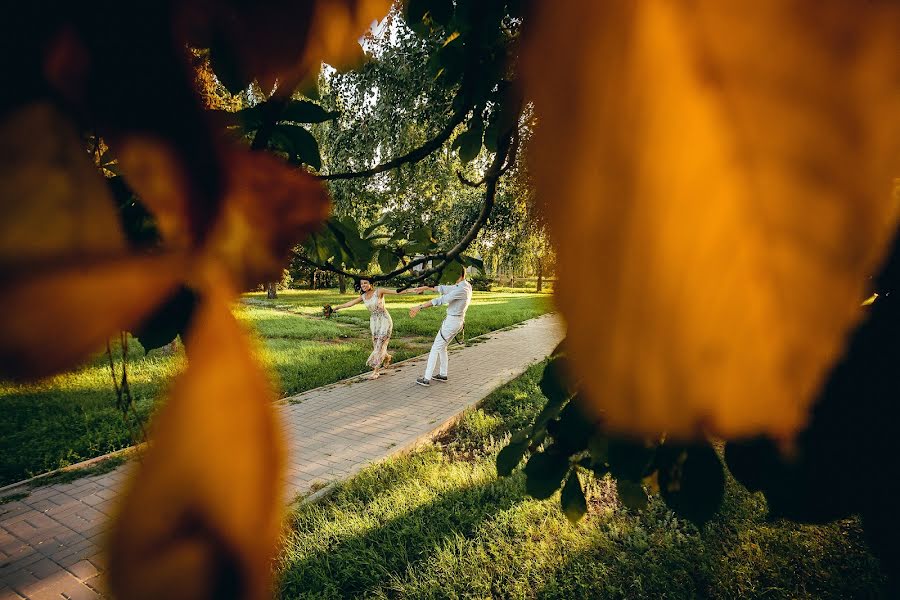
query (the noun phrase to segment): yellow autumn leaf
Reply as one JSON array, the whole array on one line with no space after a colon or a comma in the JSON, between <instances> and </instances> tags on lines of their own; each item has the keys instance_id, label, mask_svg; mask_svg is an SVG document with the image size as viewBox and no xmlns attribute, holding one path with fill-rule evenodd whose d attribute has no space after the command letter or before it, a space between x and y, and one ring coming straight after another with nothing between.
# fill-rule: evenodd
<instances>
[{"instance_id":1,"label":"yellow autumn leaf","mask_svg":"<svg viewBox=\"0 0 900 600\"><path fill-rule=\"evenodd\" d=\"M175 382L164 407L154 421L149 447L130 483L116 517L110 543L111 585L117 596L131 600L224 598L257 599L268 597L271 590L272 564L281 528L283 510L282 473L284 446L272 404L274 397L262 368L253 359L250 343L229 311L227 287L219 283L209 286L185 342L190 366Z\"/></svg>"},{"instance_id":2,"label":"yellow autumn leaf","mask_svg":"<svg viewBox=\"0 0 900 600\"><path fill-rule=\"evenodd\" d=\"M892 179L900 172L900 8L897 2L684 0L589 3L567 0L537 4L525 58L528 93L534 101L539 126L531 147L538 192L558 248L557 302L569 325L570 356L592 402L612 429L641 435L667 430L672 438L690 438L707 431L727 437L768 433L785 439L800 429L828 369L841 354L846 335L862 316L865 278L876 269L896 226L897 207L891 200Z\"/></svg>"},{"instance_id":3,"label":"yellow autumn leaf","mask_svg":"<svg viewBox=\"0 0 900 600\"><path fill-rule=\"evenodd\" d=\"M71 124L49 103L30 104L5 115L0 124L0 218L0 272L16 269L31 270L39 265L55 265L61 260L106 257L120 254L126 247L114 201L107 185L92 164L88 153Z\"/></svg>"}]
</instances>

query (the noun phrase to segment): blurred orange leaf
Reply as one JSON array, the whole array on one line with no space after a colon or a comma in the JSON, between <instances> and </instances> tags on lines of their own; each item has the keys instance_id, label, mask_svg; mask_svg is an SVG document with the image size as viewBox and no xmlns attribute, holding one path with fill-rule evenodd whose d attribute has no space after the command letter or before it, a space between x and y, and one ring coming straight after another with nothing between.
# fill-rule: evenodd
<instances>
[{"instance_id":1,"label":"blurred orange leaf","mask_svg":"<svg viewBox=\"0 0 900 600\"><path fill-rule=\"evenodd\" d=\"M327 216L330 209L329 198L322 183L307 173L263 152L238 151L231 154L227 163L228 178L222 215L211 235L203 256L211 264L222 264L231 275L231 280L245 286L280 278L291 248L320 225Z\"/></svg>"},{"instance_id":2,"label":"blurred orange leaf","mask_svg":"<svg viewBox=\"0 0 900 600\"><path fill-rule=\"evenodd\" d=\"M365 33L372 22L385 16L393 3L388 0L349 0L332 2L320 0L316 2L313 19L305 54L305 63L312 72L317 72L322 61L339 69L348 67L359 61L363 55L359 40Z\"/></svg>"},{"instance_id":3,"label":"blurred orange leaf","mask_svg":"<svg viewBox=\"0 0 900 600\"><path fill-rule=\"evenodd\" d=\"M272 405L274 398L265 374L252 357L251 346L229 310L229 295L221 293L223 286L216 286L204 298L186 341L190 366L176 381L160 414L155 419L149 448L120 507L111 541L111 584L118 596L135 600L165 598L232 598L253 599L267 597L271 587L271 561L275 555L283 511L282 479L283 443Z\"/></svg>"},{"instance_id":4,"label":"blurred orange leaf","mask_svg":"<svg viewBox=\"0 0 900 600\"><path fill-rule=\"evenodd\" d=\"M125 249L125 242L113 198L101 175L97 172L72 125L50 104L32 104L6 115L0 124L0 209L4 218L0 221L0 270L16 267L30 270L37 264L52 263L61 258L72 259L78 257L93 258L117 255Z\"/></svg>"},{"instance_id":5,"label":"blurred orange leaf","mask_svg":"<svg viewBox=\"0 0 900 600\"><path fill-rule=\"evenodd\" d=\"M104 341L121 330L128 330L139 323L174 290L184 274L185 261L182 256L163 255L159 256L137 256L80 262L64 261L62 266L24 274L0 285L0 363L0 374L9 377L35 378L52 374L73 367L103 347Z\"/></svg>"},{"instance_id":6,"label":"blurred orange leaf","mask_svg":"<svg viewBox=\"0 0 900 600\"><path fill-rule=\"evenodd\" d=\"M847 332L860 318L865 278L875 270L896 225L897 208L891 200L891 182L900 170L900 3L879 1L862 3L767 0L751 3L728 0L616 2L588 3L569 1L537 4L525 61L530 94L540 123L532 147L538 188L559 251L557 301L569 325L570 355L593 403L613 430L646 434L667 431L674 437L691 437L707 431L728 437L764 433L787 438L801 427L825 373L840 354Z\"/></svg>"},{"instance_id":7,"label":"blurred orange leaf","mask_svg":"<svg viewBox=\"0 0 900 600\"><path fill-rule=\"evenodd\" d=\"M190 179L185 166L179 160L179 155L164 141L146 136L131 135L113 142L118 156L119 166L129 184L154 217L163 242L170 248L188 249L192 246L190 215L191 190Z\"/></svg>"},{"instance_id":8,"label":"blurred orange leaf","mask_svg":"<svg viewBox=\"0 0 900 600\"><path fill-rule=\"evenodd\" d=\"M8 115L0 125L0 208L4 217L0 224L0 366L2 376L36 378L73 367L100 348L109 336L135 325L171 292L185 273L185 258L171 255L149 256L129 256L110 189L94 167L71 124L48 104L33 104Z\"/></svg>"}]
</instances>

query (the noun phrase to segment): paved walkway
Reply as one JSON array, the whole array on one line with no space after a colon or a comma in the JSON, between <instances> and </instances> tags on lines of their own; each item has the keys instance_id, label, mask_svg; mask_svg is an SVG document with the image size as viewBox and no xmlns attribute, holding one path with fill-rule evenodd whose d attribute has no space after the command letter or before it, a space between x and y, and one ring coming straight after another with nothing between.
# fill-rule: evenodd
<instances>
[{"instance_id":1,"label":"paved walkway","mask_svg":"<svg viewBox=\"0 0 900 600\"><path fill-rule=\"evenodd\" d=\"M553 315L542 316L505 331L491 333L483 342L464 348L456 346L450 357L450 383L433 383L430 389L413 384L424 369L424 356L397 364L376 381L353 380L319 388L284 400L279 408L290 445L287 477L289 500L350 476L366 466L426 441L432 434L502 384L522 373L531 364L547 356L563 336L560 321ZM121 483L129 467L125 465L109 473L81 478L69 483L47 485L34 490L27 497L0 505L0 599L75 600L104 597L102 539Z\"/></svg>"}]
</instances>

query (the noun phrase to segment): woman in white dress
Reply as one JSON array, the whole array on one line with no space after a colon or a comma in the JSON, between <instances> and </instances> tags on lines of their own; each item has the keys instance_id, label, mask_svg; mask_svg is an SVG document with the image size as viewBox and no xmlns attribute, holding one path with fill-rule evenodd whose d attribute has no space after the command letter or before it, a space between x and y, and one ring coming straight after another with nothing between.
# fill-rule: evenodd
<instances>
[{"instance_id":1,"label":"woman in white dress","mask_svg":"<svg viewBox=\"0 0 900 600\"><path fill-rule=\"evenodd\" d=\"M365 363L374 370L369 379L376 379L379 375L379 370L389 365L392 359L387 350L393 327L393 321L384 304L384 296L411 293L417 293L416 289L407 290L402 292L383 288L374 288L369 280L363 279L359 282L361 295L353 300L331 308L334 312L363 302L370 313L370 327L373 344L373 350Z\"/></svg>"}]
</instances>

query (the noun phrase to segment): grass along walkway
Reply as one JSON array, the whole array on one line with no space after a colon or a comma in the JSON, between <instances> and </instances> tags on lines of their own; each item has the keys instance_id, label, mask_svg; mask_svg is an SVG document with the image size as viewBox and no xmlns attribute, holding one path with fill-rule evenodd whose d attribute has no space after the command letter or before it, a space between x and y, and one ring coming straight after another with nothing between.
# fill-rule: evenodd
<instances>
[{"instance_id":1,"label":"grass along walkway","mask_svg":"<svg viewBox=\"0 0 900 600\"><path fill-rule=\"evenodd\" d=\"M630 513L617 504L613 483L603 481L590 484L589 513L578 525L570 525L559 509L558 496L541 502L526 497L522 473L498 480L493 461L507 434L529 422L544 404L538 389L542 363L488 397L480 409L468 412L442 443L364 470L323 501L296 509L279 566L280 596L286 599L307 598L708 598L827 599L878 598L881 579L875 559L865 549L859 524L854 518L819 527L766 521L764 500L757 494L750 494L729 478L722 514L700 530L676 518L657 498L644 513Z\"/></svg>"},{"instance_id":2,"label":"grass along walkway","mask_svg":"<svg viewBox=\"0 0 900 600\"><path fill-rule=\"evenodd\" d=\"M102 352L74 371L26 385L0 381L0 486L132 445L139 423L149 419L167 383L186 366L184 354L159 348L146 355L136 340L128 339L128 373L137 415L124 419L116 406L107 357ZM279 300L267 301L264 294L247 294L235 309L235 314L261 342L261 358L284 395L291 395L367 371L364 360L371 351L366 308L356 306L330 320L319 319L323 303L338 304L352 297L331 291L290 291L279 292ZM548 295L476 293L467 321L468 337L499 329L547 312L551 307ZM395 322L395 337L390 346L396 362L427 351L444 310L423 311L415 321L409 319L405 306L422 300L421 296L405 296L397 303L390 297L387 303ZM117 342L112 348L115 358L121 355Z\"/></svg>"}]
</instances>

